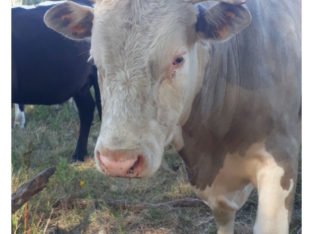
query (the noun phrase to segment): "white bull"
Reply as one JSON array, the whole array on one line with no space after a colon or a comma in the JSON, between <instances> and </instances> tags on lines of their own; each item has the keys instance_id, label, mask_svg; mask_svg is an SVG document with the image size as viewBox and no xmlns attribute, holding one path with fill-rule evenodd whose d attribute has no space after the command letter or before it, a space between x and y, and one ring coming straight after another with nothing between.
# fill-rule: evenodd
<instances>
[{"instance_id":1,"label":"white bull","mask_svg":"<svg viewBox=\"0 0 313 234\"><path fill-rule=\"evenodd\" d=\"M273 234L288 233L288 229L296 181L300 138L301 78L300 1L251 0L245 5L241 0L233 0L226 3L213 3L194 4L203 1L173 0L97 0L93 9L69 2L51 9L45 16L45 23L53 29L74 40L91 39L91 55L98 69L103 111L102 124L95 151L95 159L99 170L107 175L126 177L144 177L152 175L160 165L165 146L173 142L185 162L190 181L196 192L212 209L218 225L218 233L233 233L235 213L245 202L253 187L257 188L259 196L257 219L254 229L255 233L269 233Z\"/></svg>"}]
</instances>

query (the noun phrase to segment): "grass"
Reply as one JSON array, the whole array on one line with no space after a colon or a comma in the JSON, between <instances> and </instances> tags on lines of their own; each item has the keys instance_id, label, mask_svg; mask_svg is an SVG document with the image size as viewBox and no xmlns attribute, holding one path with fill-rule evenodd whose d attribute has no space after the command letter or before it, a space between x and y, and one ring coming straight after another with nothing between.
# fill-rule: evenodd
<instances>
[{"instance_id":1,"label":"grass","mask_svg":"<svg viewBox=\"0 0 313 234\"><path fill-rule=\"evenodd\" d=\"M99 233L104 234L108 233L119 234L166 234L215 233L216 229L210 209L205 206L190 208L175 208L167 207L139 209L130 209L114 208L108 205L106 201L124 201L130 203L156 203L173 200L178 198L195 197L187 181L185 169L180 158L175 153L166 153L164 162L156 175L148 179L134 180L105 177L96 171L92 158L87 159L85 163L75 164L69 164L70 157L74 150L79 130L77 113L70 104L66 103L58 109L45 106L27 107L26 111L27 119L27 125L25 129L12 129L12 191L42 170L51 166L56 166L56 173L51 177L47 188L35 196L25 205L12 216L12 233L19 233ZM239 234L251 233L257 205L255 192L244 206L238 213L236 221L236 229ZM296 197L295 208L290 233L296 234L301 232L301 205L300 180ZM91 156L96 141L100 124L96 114L89 139L88 151Z\"/></svg>"}]
</instances>

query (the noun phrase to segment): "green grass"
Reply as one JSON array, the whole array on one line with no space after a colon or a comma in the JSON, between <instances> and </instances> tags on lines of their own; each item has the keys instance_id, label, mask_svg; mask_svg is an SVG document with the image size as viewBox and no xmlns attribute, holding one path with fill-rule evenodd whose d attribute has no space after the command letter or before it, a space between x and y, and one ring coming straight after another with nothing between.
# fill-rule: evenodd
<instances>
[{"instance_id":1,"label":"green grass","mask_svg":"<svg viewBox=\"0 0 313 234\"><path fill-rule=\"evenodd\" d=\"M107 204L108 201L123 201L127 203L143 204L143 202L153 204L180 198L195 197L188 183L182 160L174 153L165 154L165 159L159 171L151 178L139 180L134 180L105 177L96 171L92 157L82 164L68 164L74 150L79 130L78 114L70 104L66 103L58 109L51 107L43 106L27 107L26 111L27 119L26 129L12 129L12 191L42 170L48 167L56 166L57 170L50 180L47 187L41 192L35 196L12 216L12 233L23 233L27 230L34 234L46 232L47 233L92 233L135 234L139 233L162 234L176 233L180 234L201 233L216 233L216 228L210 210L205 206L190 208L159 207L140 209L126 208L115 208ZM243 234L251 232L255 216L257 201L254 193L242 210L238 213L236 227L237 233ZM291 233L301 233L301 193L297 192L295 210L292 220ZM88 151L91 157L100 126L97 114L94 121L89 139ZM24 224L26 216L28 221L27 228Z\"/></svg>"}]
</instances>

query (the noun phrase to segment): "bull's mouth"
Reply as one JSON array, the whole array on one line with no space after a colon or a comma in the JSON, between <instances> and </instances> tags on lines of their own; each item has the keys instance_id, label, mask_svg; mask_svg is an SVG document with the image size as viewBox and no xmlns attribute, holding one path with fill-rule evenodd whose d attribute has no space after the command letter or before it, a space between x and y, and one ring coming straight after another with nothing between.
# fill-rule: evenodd
<instances>
[{"instance_id":1,"label":"bull's mouth","mask_svg":"<svg viewBox=\"0 0 313 234\"><path fill-rule=\"evenodd\" d=\"M97 155L96 159L97 159L100 171L104 174L104 175L113 177L130 178L139 178L144 177L142 174L144 170L145 165L144 161L144 157L142 155L138 155L136 159L133 161L128 160L124 160L113 162L116 166L113 171L113 169L106 165L105 166L104 160L101 155ZM121 166L118 165L120 164Z\"/></svg>"}]
</instances>

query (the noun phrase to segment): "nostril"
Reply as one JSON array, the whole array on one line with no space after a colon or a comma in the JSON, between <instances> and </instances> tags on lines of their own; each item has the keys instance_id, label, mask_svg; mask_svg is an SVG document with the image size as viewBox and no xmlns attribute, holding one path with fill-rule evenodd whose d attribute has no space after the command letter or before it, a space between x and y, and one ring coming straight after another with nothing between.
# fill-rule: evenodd
<instances>
[{"instance_id":1,"label":"nostril","mask_svg":"<svg viewBox=\"0 0 313 234\"><path fill-rule=\"evenodd\" d=\"M142 155L139 155L137 158L137 159L134 163L129 169L127 172L127 175L132 175L139 176L137 175L141 172L141 168L143 167L144 160Z\"/></svg>"}]
</instances>

